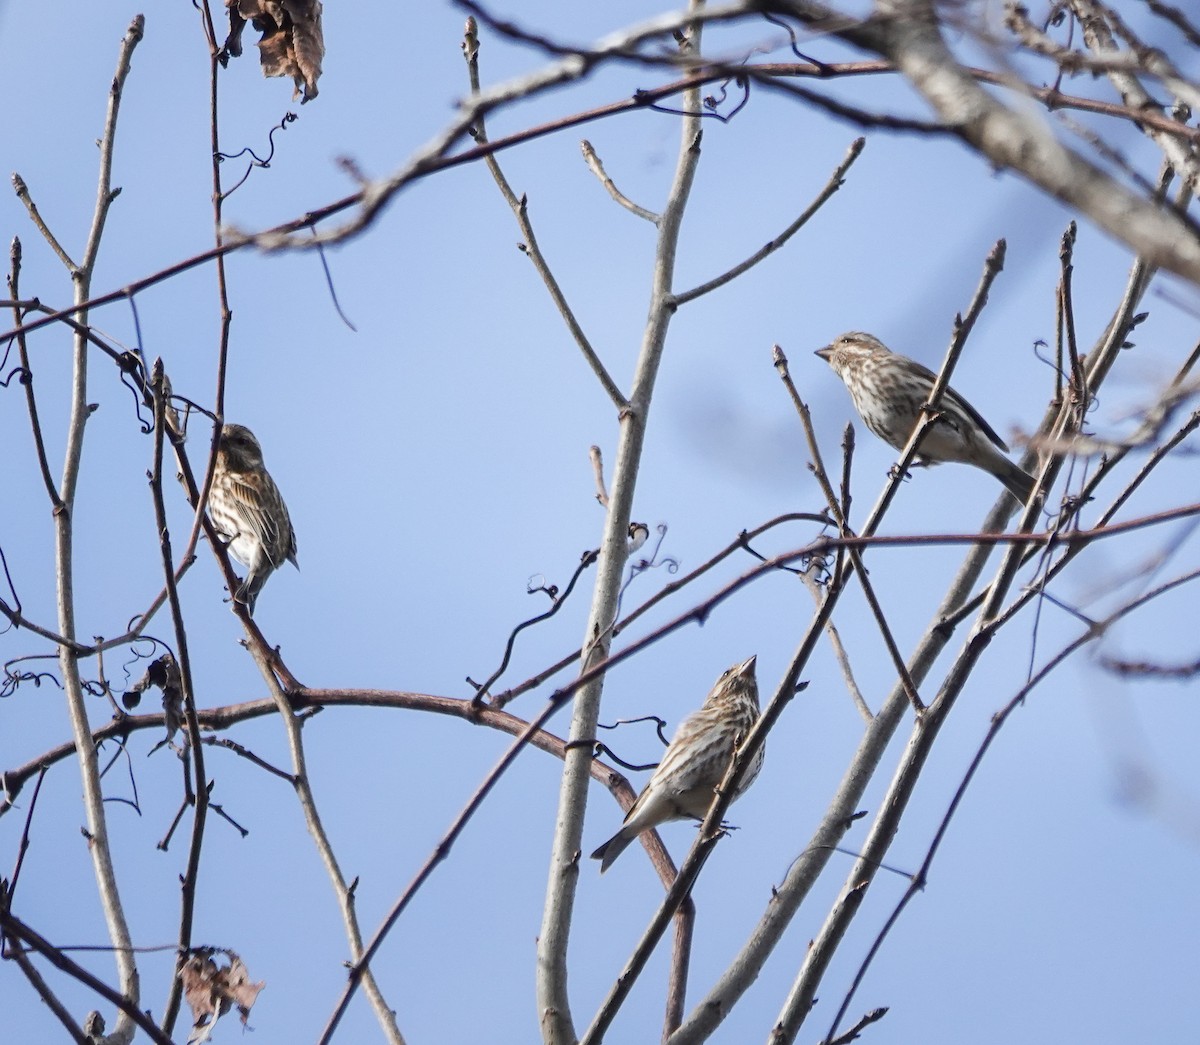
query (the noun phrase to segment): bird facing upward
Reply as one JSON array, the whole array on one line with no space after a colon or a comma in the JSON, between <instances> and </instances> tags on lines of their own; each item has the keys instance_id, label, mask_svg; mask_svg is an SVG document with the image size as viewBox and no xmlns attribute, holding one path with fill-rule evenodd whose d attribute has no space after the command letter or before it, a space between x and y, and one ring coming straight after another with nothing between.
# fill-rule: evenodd
<instances>
[{"instance_id":1,"label":"bird facing upward","mask_svg":"<svg viewBox=\"0 0 1200 1045\"><path fill-rule=\"evenodd\" d=\"M849 331L815 353L830 365L850 392L857 412L869 430L895 449L902 450L910 439L936 380L936 375L918 362L890 350L872 334ZM1004 456L1009 448L976 410L952 388L946 387L938 403L938 420L926 429L918 454L918 463L962 462L980 468L997 477L1017 500L1025 505L1033 491L1035 479Z\"/></svg>"},{"instance_id":2,"label":"bird facing upward","mask_svg":"<svg viewBox=\"0 0 1200 1045\"><path fill-rule=\"evenodd\" d=\"M602 874L640 833L668 821L690 818L702 820L713 802L714 793L728 769L735 752L760 715L755 669L756 655L724 671L701 707L682 721L651 778L627 814L620 830L590 855L600 860ZM746 768L734 796L734 800L747 790L761 770L766 747L760 747L751 763Z\"/></svg>"},{"instance_id":3,"label":"bird facing upward","mask_svg":"<svg viewBox=\"0 0 1200 1045\"><path fill-rule=\"evenodd\" d=\"M246 605L248 613L253 614L256 598L269 575L287 560L298 567L296 539L287 508L277 487L264 465L261 447L252 432L242 425L228 424L222 427L208 508L215 528L225 538L229 551L236 560L248 568L247 576L234 595L235 600Z\"/></svg>"}]
</instances>

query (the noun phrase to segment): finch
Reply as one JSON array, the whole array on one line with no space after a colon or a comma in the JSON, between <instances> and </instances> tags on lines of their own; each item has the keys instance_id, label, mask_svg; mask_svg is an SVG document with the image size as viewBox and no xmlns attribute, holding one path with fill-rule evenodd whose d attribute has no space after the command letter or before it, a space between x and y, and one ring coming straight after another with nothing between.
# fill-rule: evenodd
<instances>
[{"instance_id":1,"label":"finch","mask_svg":"<svg viewBox=\"0 0 1200 1045\"><path fill-rule=\"evenodd\" d=\"M918 362L892 351L872 335L860 332L845 333L814 354L825 360L848 388L857 412L869 430L894 448L902 451L915 429L937 376ZM1035 485L1035 479L1003 455L1009 448L975 409L952 388L946 388L938 402L938 420L926 430L917 459L922 465L957 461L978 467L996 476L1020 503L1027 504Z\"/></svg>"},{"instance_id":2,"label":"finch","mask_svg":"<svg viewBox=\"0 0 1200 1045\"><path fill-rule=\"evenodd\" d=\"M234 595L236 601L244 604L252 616L258 593L271 573L288 560L298 568L296 539L287 508L275 483L265 468L260 445L251 431L242 425L228 424L223 426L219 440L214 476L208 503L208 510L215 528L225 538L229 551L236 560L248 568L247 576Z\"/></svg>"},{"instance_id":3,"label":"finch","mask_svg":"<svg viewBox=\"0 0 1200 1045\"><path fill-rule=\"evenodd\" d=\"M755 669L756 655L724 671L701 707L682 721L648 783L627 814L620 830L590 855L600 860L602 874L640 833L668 821L690 818L702 820L713 802L715 791L728 769L736 750L760 715ZM735 800L751 786L761 769L766 748L760 746L752 762L746 768L734 796Z\"/></svg>"}]
</instances>

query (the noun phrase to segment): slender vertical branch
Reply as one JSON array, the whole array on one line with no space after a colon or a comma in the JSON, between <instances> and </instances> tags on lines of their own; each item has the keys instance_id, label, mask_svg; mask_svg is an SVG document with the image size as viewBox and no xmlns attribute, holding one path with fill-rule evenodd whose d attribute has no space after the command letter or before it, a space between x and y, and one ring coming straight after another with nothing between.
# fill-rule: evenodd
<instances>
[{"instance_id":1,"label":"slender vertical branch","mask_svg":"<svg viewBox=\"0 0 1200 1045\"><path fill-rule=\"evenodd\" d=\"M684 109L692 114L681 118L680 145L673 180L659 221L650 308L627 407L619 414L620 428L592 604L584 637L583 670L607 657L621 587L632 506L653 393L675 304L672 294L677 247L684 214L700 156L701 125L699 89L686 91ZM604 679L598 678L576 694L569 734L570 747L564 764L542 924L537 948L537 999L543 1039L549 1045L565 1045L576 1040L567 987L567 957L579 870L579 858L589 775L590 741L595 734ZM699 48L699 28L690 29L683 45L696 54ZM695 12L702 6L699 0L692 0L689 10Z\"/></svg>"},{"instance_id":2,"label":"slender vertical branch","mask_svg":"<svg viewBox=\"0 0 1200 1045\"><path fill-rule=\"evenodd\" d=\"M825 628L835 660L842 674L843 679L851 698L864 721L869 723L873 717L873 713L867 704L858 685L846 650L841 640L839 632L831 617L827 622ZM818 608L824 597L824 592L814 572L814 568L810 567L799 574L801 581L812 596Z\"/></svg>"},{"instance_id":3,"label":"slender vertical branch","mask_svg":"<svg viewBox=\"0 0 1200 1045\"><path fill-rule=\"evenodd\" d=\"M192 834L185 871L181 879L181 903L176 971L162 1021L163 1033L170 1035L177 1017L182 989L182 981L179 972L192 946L192 930L201 851L209 802L203 750L194 696L189 643L176 583L170 534L162 488L164 438L166 423L166 383L161 360L156 360L151 381L154 397L153 465L150 483L156 523L158 529L163 572L175 636L176 660L179 668L185 724L188 740L188 763L193 769L194 814Z\"/></svg>"},{"instance_id":4,"label":"slender vertical branch","mask_svg":"<svg viewBox=\"0 0 1200 1045\"><path fill-rule=\"evenodd\" d=\"M307 827L336 894L350 948L352 966L358 967L364 955L363 939L356 912L354 888L342 871L319 813L309 779L302 735L302 721L291 708L287 695L275 677L273 662L268 651L260 645L252 645L251 650L279 712L279 718L284 727L293 769L292 781ZM404 1039L397 1024L395 1012L389 1007L369 966L363 966L359 974L363 988L387 1041L393 1045L404 1045Z\"/></svg>"},{"instance_id":5,"label":"slender vertical branch","mask_svg":"<svg viewBox=\"0 0 1200 1045\"><path fill-rule=\"evenodd\" d=\"M195 794L196 815L187 871L182 883L182 904L179 933L180 949L176 958L176 974L173 978L164 1009L162 1027L169 1035L174 1028L182 998L182 969L188 959L194 898L194 889L207 802L207 791L197 733L190 745L196 768ZM209 134L214 235L218 251L223 245L222 222L223 197L219 156L218 57L219 48L208 0L198 7L209 52ZM223 411L229 332L232 315L228 302L224 253L217 252L215 266L220 321L214 411L218 419L223 418ZM208 460L184 557L192 556L204 521L204 510L214 471L220 426L216 425L213 433ZM162 441L166 419L163 384L160 380L154 388L156 467L161 467ZM173 575L167 558L167 594L171 602L178 637L182 630L182 622L176 611L177 594L173 592ZM181 447L176 441L180 435L172 424L173 439L177 452ZM188 718L189 734L195 714L193 704ZM161 523L163 540L167 540L164 517ZM161 498L160 483L156 493L156 509Z\"/></svg>"},{"instance_id":6,"label":"slender vertical branch","mask_svg":"<svg viewBox=\"0 0 1200 1045\"><path fill-rule=\"evenodd\" d=\"M667 992L662 1041L666 1042L682 1021L685 1009L686 994L695 916L695 907L689 895L679 907L675 915L676 928L673 943Z\"/></svg>"},{"instance_id":7,"label":"slender vertical branch","mask_svg":"<svg viewBox=\"0 0 1200 1045\"><path fill-rule=\"evenodd\" d=\"M10 272L7 283L12 301L14 325L17 329L16 339L22 371L21 381L24 387L38 464L46 490L55 511L62 509L62 502L58 494L50 469L37 407L33 376L25 334L22 327L23 311L20 301L19 286L22 257L22 247L19 238L14 237L10 249Z\"/></svg>"},{"instance_id":8,"label":"slender vertical branch","mask_svg":"<svg viewBox=\"0 0 1200 1045\"><path fill-rule=\"evenodd\" d=\"M140 995L139 980L129 930L116 881L96 751L89 742L90 728L77 655L71 646L61 645L57 654L80 767L91 857L116 964L121 994L136 1009ZM90 412L87 399L87 338L76 330L73 340L70 416L59 496L61 506L54 514L59 633L70 643L76 640L73 551L75 500L86 422ZM108 211L118 191L111 187L112 158L121 97L134 50L143 36L144 20L140 15L134 18L123 37L110 90L104 131L101 138L97 201L82 262L71 271L74 287L73 301L78 305L86 301ZM126 1008L120 1009L110 1041L117 1045L131 1041L136 1027ZM87 313L81 309L75 316L80 324L87 325Z\"/></svg>"},{"instance_id":9,"label":"slender vertical branch","mask_svg":"<svg viewBox=\"0 0 1200 1045\"><path fill-rule=\"evenodd\" d=\"M184 557L191 557L203 526L203 515L213 480L221 422L223 421L229 341L232 312L229 305L225 258L227 250L223 228L223 204L225 196L222 183L220 153L218 77L221 47L218 43L209 0L205 0L199 9L209 54L209 137L213 217L215 270L219 321L216 374L213 412L219 423L214 426L206 465L195 506L195 514Z\"/></svg>"},{"instance_id":10,"label":"slender vertical branch","mask_svg":"<svg viewBox=\"0 0 1200 1045\"><path fill-rule=\"evenodd\" d=\"M506 202L514 214L524 240L523 248L541 277L553 301L585 359L608 396L618 410L626 409L627 402L585 334L551 270L537 241L528 212L528 202L525 195L517 196L503 173L494 154L485 155L485 163ZM472 97L477 98L481 91L478 64L479 40L475 18L468 18L462 47L467 66ZM477 144L484 145L488 142L483 112L479 113L469 132Z\"/></svg>"},{"instance_id":11,"label":"slender vertical branch","mask_svg":"<svg viewBox=\"0 0 1200 1045\"><path fill-rule=\"evenodd\" d=\"M218 79L220 45L217 41L209 0L205 0L201 9L205 34L210 56L209 94L210 106L209 136L210 142L213 225L216 251L215 262L220 326L218 350L217 378L214 400L214 413L218 419L224 418L224 400L230 323L232 318L228 297L222 220L224 196L221 178ZM202 490L201 505L206 502L207 489L211 484L211 474L215 461L216 435L214 445Z\"/></svg>"}]
</instances>

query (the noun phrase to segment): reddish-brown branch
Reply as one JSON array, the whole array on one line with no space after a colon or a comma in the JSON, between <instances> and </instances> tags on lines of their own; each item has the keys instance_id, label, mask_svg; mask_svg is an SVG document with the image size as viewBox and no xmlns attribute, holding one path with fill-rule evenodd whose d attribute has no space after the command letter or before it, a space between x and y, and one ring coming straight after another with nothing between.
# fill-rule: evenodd
<instances>
[{"instance_id":1,"label":"reddish-brown branch","mask_svg":"<svg viewBox=\"0 0 1200 1045\"><path fill-rule=\"evenodd\" d=\"M659 87L639 90L629 98L553 120L453 154L436 157L415 168L407 184L438 172L477 161L489 155L587 123L648 108L652 104L693 87L738 76L751 76L765 84L787 77L828 78L896 73L894 66L888 61L860 61L819 66L805 63L766 63L756 66L714 66ZM256 234L228 235L221 244L193 255L124 286L70 307L50 312L23 325L27 333L70 318L74 314L122 300L226 254L248 247L261 238L285 236L308 229L363 202L365 190L360 190ZM1200 143L1200 129L1189 127L1154 112L1134 111L1124 106L1071 95L1063 95L1053 89L1024 86L1024 92L1051 108L1068 108L1148 125L1195 143ZM967 70L982 83L1016 88L1009 78L982 68ZM16 326L0 335L0 342L16 335Z\"/></svg>"},{"instance_id":2,"label":"reddish-brown branch","mask_svg":"<svg viewBox=\"0 0 1200 1045\"><path fill-rule=\"evenodd\" d=\"M788 564L811 556L834 552L840 547L869 548L1023 544L1034 548L1040 544L1075 547L1200 514L1200 503L1193 503L1119 523L1062 534L1054 532L946 534L906 536L823 536L806 546L777 555L730 582L707 599L593 667L558 692L567 694L596 675L608 670L689 622L705 620L715 608L742 588ZM288 694L292 709L344 704L412 709L465 718L477 715L479 722L518 736L528 723L489 705L474 713L469 700L398 691L364 689L324 690L297 686ZM0 775L0 784L7 793L0 805L0 815L8 811L21 787L44 764L52 764L74 753L74 744L69 742L48 751L21 766ZM202 729L221 730L236 722L271 714L277 708L270 699L212 709L197 709L198 721ZM165 717L160 714L121 717L92 733L93 743L123 737L134 731L156 726L165 728ZM559 755L558 748L546 745L537 734L529 742L535 746Z\"/></svg>"}]
</instances>

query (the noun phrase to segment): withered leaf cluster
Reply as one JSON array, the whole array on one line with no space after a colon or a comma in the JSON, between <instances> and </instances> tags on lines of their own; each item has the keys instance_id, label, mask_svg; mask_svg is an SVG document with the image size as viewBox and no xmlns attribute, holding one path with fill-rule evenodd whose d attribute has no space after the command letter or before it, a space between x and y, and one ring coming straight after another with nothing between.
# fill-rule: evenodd
<instances>
[{"instance_id":1,"label":"withered leaf cluster","mask_svg":"<svg viewBox=\"0 0 1200 1045\"><path fill-rule=\"evenodd\" d=\"M127 711L136 708L140 702L142 693L150 687L158 687L162 692L162 704L166 718L167 740L170 741L183 724L183 696L182 681L178 665L172 654L168 652L151 662L146 671L123 695L122 701Z\"/></svg>"},{"instance_id":2,"label":"withered leaf cluster","mask_svg":"<svg viewBox=\"0 0 1200 1045\"><path fill-rule=\"evenodd\" d=\"M223 56L239 57L242 52L241 36L247 21L262 35L258 43L262 69L265 76L292 76L295 85L294 98L303 93L302 104L316 97L324 52L322 25L322 5L319 0L226 0L230 23L230 31L224 45Z\"/></svg>"},{"instance_id":3,"label":"withered leaf cluster","mask_svg":"<svg viewBox=\"0 0 1200 1045\"><path fill-rule=\"evenodd\" d=\"M193 1028L188 1040L188 1045L198 1045L209 1040L213 1029L220 1018L236 1005L244 1025L259 992L265 987L265 982L251 983L245 965L234 951L212 948L197 948L184 964L180 972L184 993L193 1015ZM219 966L212 958L220 953L230 961L228 966Z\"/></svg>"}]
</instances>

